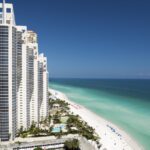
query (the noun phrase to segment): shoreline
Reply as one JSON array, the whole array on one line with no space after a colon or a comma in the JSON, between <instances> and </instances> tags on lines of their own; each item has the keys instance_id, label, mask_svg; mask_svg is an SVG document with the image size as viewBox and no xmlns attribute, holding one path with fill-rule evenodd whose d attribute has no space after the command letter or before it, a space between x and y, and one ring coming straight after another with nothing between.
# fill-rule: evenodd
<instances>
[{"instance_id":1,"label":"shoreline","mask_svg":"<svg viewBox=\"0 0 150 150\"><path fill-rule=\"evenodd\" d=\"M64 100L70 104L69 106L71 110L74 114L78 115L92 127L95 129L96 133L100 136L101 140L100 141L102 145L102 149L105 148L108 150L144 150L144 148L140 145L128 134L122 129L116 125L106 120L100 116L83 106L72 101L63 93L59 91L53 89L49 89L49 90L52 94L55 97Z\"/></svg>"}]
</instances>

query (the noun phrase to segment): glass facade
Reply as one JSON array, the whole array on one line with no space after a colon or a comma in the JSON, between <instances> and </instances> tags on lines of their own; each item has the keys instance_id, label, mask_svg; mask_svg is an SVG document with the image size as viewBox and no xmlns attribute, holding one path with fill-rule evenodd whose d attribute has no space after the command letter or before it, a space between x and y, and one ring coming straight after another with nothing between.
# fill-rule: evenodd
<instances>
[{"instance_id":1,"label":"glass facade","mask_svg":"<svg viewBox=\"0 0 150 150\"><path fill-rule=\"evenodd\" d=\"M32 48L27 47L27 101L28 99L27 107L28 111L27 112L28 121L28 125L30 125L30 112L31 112L30 109L30 105L31 101L29 101L33 99L34 83L34 53ZM33 119L33 113L31 113L31 119L32 117ZM32 103L31 106L32 108Z\"/></svg>"},{"instance_id":2,"label":"glass facade","mask_svg":"<svg viewBox=\"0 0 150 150\"><path fill-rule=\"evenodd\" d=\"M17 103L17 70L16 72L17 68L17 44L16 40L17 42L16 36L17 38L16 33L16 28L14 27L12 27L12 64L11 62L12 67L12 136L11 134L12 139L14 139L16 135L17 131L17 105L16 107ZM10 100L11 102L11 99L9 99Z\"/></svg>"},{"instance_id":3,"label":"glass facade","mask_svg":"<svg viewBox=\"0 0 150 150\"><path fill-rule=\"evenodd\" d=\"M16 134L17 124L16 126L17 116L17 109L16 105L17 101L17 74L16 69L17 65L16 60L17 62L16 49L16 28L7 26L0 26L0 140L3 141L7 141L11 138L14 139ZM12 49L9 49L9 40L12 35L12 40L11 45L12 43ZM11 85L12 87L12 93L10 96L9 89ZM11 60L9 60L9 55L11 50L12 53L11 58ZM12 68L12 72L9 72L9 66L10 64ZM12 82L8 80L10 75L12 78ZM12 121L11 124L12 124L11 129L9 127L10 121ZM9 104L13 104L11 106L11 109L9 108ZM11 116L9 116L9 113L11 113ZM12 110L12 112L9 111Z\"/></svg>"},{"instance_id":4,"label":"glass facade","mask_svg":"<svg viewBox=\"0 0 150 150\"><path fill-rule=\"evenodd\" d=\"M9 100L8 93L9 95L8 86L8 35L8 27L6 26L0 26L0 139L1 141L5 141L9 140Z\"/></svg>"},{"instance_id":5,"label":"glass facade","mask_svg":"<svg viewBox=\"0 0 150 150\"><path fill-rule=\"evenodd\" d=\"M0 5L0 9L3 9L3 11L0 11L0 141L10 141L15 139L18 127L23 126L27 129L30 125L32 121L38 124L40 115L40 108L42 104L45 91L45 87L44 89L43 86L47 86L43 80L44 75L43 74L43 63L38 61L38 51L37 34L32 31L28 31L26 26L16 26L15 21L13 10L13 5L11 4L3 3L3 5ZM47 108L44 103L42 111ZM43 112L43 116L46 117L46 116ZM2 15L3 12L6 15Z\"/></svg>"},{"instance_id":6,"label":"glass facade","mask_svg":"<svg viewBox=\"0 0 150 150\"><path fill-rule=\"evenodd\" d=\"M22 36L22 32L17 31L17 83L18 87L17 85L18 89L19 89L21 83L22 75L22 45L21 40Z\"/></svg>"},{"instance_id":7,"label":"glass facade","mask_svg":"<svg viewBox=\"0 0 150 150\"><path fill-rule=\"evenodd\" d=\"M43 97L43 62L40 62L39 60L38 65L38 101L39 103L38 112L41 113L40 110L42 105ZM41 116L40 120L41 118L43 121L44 117L45 116ZM40 114L39 115L40 117Z\"/></svg>"},{"instance_id":8,"label":"glass facade","mask_svg":"<svg viewBox=\"0 0 150 150\"><path fill-rule=\"evenodd\" d=\"M17 122L18 120L19 128L22 126L23 126L23 120L27 120L26 119L25 117L24 119L23 110L26 109L24 105L23 104L23 85L22 81L23 79L22 75L23 77L22 70L22 54L23 56L22 51L22 33L21 31L17 31L17 88L18 98L17 96L18 100L18 117L19 115Z\"/></svg>"}]
</instances>

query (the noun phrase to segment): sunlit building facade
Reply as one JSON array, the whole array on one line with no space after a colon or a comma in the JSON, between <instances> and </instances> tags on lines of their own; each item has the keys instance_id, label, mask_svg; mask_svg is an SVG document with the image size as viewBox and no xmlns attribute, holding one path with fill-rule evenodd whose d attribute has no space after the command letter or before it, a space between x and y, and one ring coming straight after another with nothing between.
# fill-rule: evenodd
<instances>
[{"instance_id":1,"label":"sunlit building facade","mask_svg":"<svg viewBox=\"0 0 150 150\"><path fill-rule=\"evenodd\" d=\"M37 35L36 33L32 31L28 31L27 34L27 43L28 59L28 87L29 87L28 91L30 102L30 124L34 123L38 123L39 121L39 107L38 90L38 50Z\"/></svg>"},{"instance_id":2,"label":"sunlit building facade","mask_svg":"<svg viewBox=\"0 0 150 150\"><path fill-rule=\"evenodd\" d=\"M17 130L17 70L17 51L16 42L17 44L16 36L16 32L17 30L15 26L15 21L12 4L8 4L2 3L0 5L0 140L3 141L8 141L9 139L13 140L15 138Z\"/></svg>"},{"instance_id":3,"label":"sunlit building facade","mask_svg":"<svg viewBox=\"0 0 150 150\"><path fill-rule=\"evenodd\" d=\"M48 89L48 78L47 63L47 59L48 58L44 57L44 54L40 54L38 59L39 63L38 62L39 70L38 68L39 72L38 74L39 78L38 76L39 80L39 93L38 91L39 95L38 97L39 99L39 107L40 117L40 121L41 121L46 118L44 117L48 115L48 91L47 93Z\"/></svg>"},{"instance_id":4,"label":"sunlit building facade","mask_svg":"<svg viewBox=\"0 0 150 150\"><path fill-rule=\"evenodd\" d=\"M37 34L32 31L28 31L27 26L20 26L16 25L15 20L13 6L12 4L5 3L5 1L2 2L4 3L0 3L0 141L10 141L15 139L18 130L22 127L25 129L29 128L33 122L38 124L41 119L47 117L48 113L47 105L48 99L48 82L47 59L43 56L44 57L39 56L38 51L38 47ZM39 85L42 90L39 90ZM39 64L42 63L42 65Z\"/></svg>"}]
</instances>

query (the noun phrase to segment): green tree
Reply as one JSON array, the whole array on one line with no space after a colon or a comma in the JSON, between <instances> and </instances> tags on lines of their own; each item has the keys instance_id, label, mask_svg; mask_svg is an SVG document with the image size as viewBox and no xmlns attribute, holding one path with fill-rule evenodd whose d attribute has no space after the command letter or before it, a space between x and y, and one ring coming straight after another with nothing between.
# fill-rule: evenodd
<instances>
[{"instance_id":1,"label":"green tree","mask_svg":"<svg viewBox=\"0 0 150 150\"><path fill-rule=\"evenodd\" d=\"M29 130L29 131L32 135L34 130L36 127L36 126L34 122L32 122L32 124Z\"/></svg>"},{"instance_id":2,"label":"green tree","mask_svg":"<svg viewBox=\"0 0 150 150\"><path fill-rule=\"evenodd\" d=\"M35 135L33 136L37 136L40 132L40 129L38 128L34 128L33 132L31 132Z\"/></svg>"},{"instance_id":3,"label":"green tree","mask_svg":"<svg viewBox=\"0 0 150 150\"><path fill-rule=\"evenodd\" d=\"M73 139L73 140L66 141L64 144L64 146L65 150L79 150L79 141L77 139Z\"/></svg>"},{"instance_id":4,"label":"green tree","mask_svg":"<svg viewBox=\"0 0 150 150\"><path fill-rule=\"evenodd\" d=\"M23 138L26 138L28 134L26 133L25 133L21 134L22 139Z\"/></svg>"}]
</instances>

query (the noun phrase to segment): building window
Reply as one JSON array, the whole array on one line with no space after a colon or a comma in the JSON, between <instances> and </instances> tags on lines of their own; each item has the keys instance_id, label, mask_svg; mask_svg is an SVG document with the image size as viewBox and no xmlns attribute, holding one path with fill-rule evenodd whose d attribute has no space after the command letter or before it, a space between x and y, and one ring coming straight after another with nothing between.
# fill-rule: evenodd
<instances>
[{"instance_id":1,"label":"building window","mask_svg":"<svg viewBox=\"0 0 150 150\"><path fill-rule=\"evenodd\" d=\"M7 13L11 13L11 8L7 8L6 11Z\"/></svg>"},{"instance_id":2,"label":"building window","mask_svg":"<svg viewBox=\"0 0 150 150\"><path fill-rule=\"evenodd\" d=\"M6 23L9 24L10 24L10 20L7 20Z\"/></svg>"}]
</instances>

